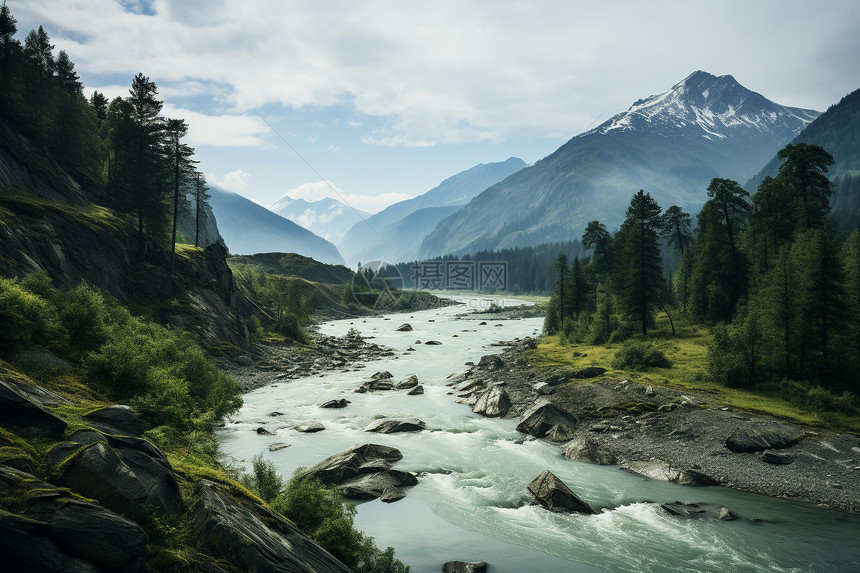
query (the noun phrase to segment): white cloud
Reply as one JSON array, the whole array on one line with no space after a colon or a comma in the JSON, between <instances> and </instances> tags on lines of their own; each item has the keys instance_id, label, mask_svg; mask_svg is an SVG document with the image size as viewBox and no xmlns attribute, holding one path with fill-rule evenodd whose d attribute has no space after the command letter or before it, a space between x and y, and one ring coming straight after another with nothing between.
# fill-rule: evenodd
<instances>
[{"instance_id":1,"label":"white cloud","mask_svg":"<svg viewBox=\"0 0 860 573\"><path fill-rule=\"evenodd\" d=\"M356 114L385 119L385 126L363 139L370 144L423 146L474 141L497 141L512 136L569 137L587 128L599 110L607 108L607 116L626 108L634 97L662 91L694 70L734 74L740 82L767 95L793 94L779 103L822 109L852 89L859 74L857 22L860 18L860 4L852 0L832 0L824 10L811 10L806 2L728 0L717 3L689 3L684 0L595 2L556 0L536 3L524 0L490 3L443 0L429 5L382 0L274 3L269 0L219 1L153 0L154 15L134 14L112 0L8 0L17 19L46 24L58 48L67 49L80 70L90 74L145 73L158 82L165 94L207 94L205 86L236 115L273 103L294 107L348 104Z\"/></svg>"},{"instance_id":2,"label":"white cloud","mask_svg":"<svg viewBox=\"0 0 860 573\"><path fill-rule=\"evenodd\" d=\"M270 132L269 128L259 117L247 115L209 115L186 109L176 108L165 104L162 114L166 117L184 118L189 125L188 142L191 146L209 145L223 147L260 147L267 144L265 137Z\"/></svg>"},{"instance_id":3,"label":"white cloud","mask_svg":"<svg viewBox=\"0 0 860 573\"><path fill-rule=\"evenodd\" d=\"M228 191L239 193L249 188L251 178L250 174L241 170L237 170L225 174L221 179L215 174L205 174L206 178L209 183Z\"/></svg>"}]
</instances>

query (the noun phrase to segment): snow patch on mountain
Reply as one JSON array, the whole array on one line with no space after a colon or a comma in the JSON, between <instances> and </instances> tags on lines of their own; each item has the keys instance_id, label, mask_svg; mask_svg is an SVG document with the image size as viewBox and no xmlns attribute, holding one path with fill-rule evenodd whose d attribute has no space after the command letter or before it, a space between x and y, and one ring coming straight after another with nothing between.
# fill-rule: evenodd
<instances>
[{"instance_id":1,"label":"snow patch on mountain","mask_svg":"<svg viewBox=\"0 0 860 573\"><path fill-rule=\"evenodd\" d=\"M798 122L805 126L820 114L816 111L782 106L771 102L759 94L743 87L731 75L715 76L698 70L674 86L667 92L636 101L626 112L618 114L594 129L579 136L583 137L595 134L606 135L613 131L649 131L661 134L681 128L688 128L692 136L699 135L711 140L726 139L737 129L750 128L766 133L772 133L789 123L794 124Z\"/></svg>"}]
</instances>

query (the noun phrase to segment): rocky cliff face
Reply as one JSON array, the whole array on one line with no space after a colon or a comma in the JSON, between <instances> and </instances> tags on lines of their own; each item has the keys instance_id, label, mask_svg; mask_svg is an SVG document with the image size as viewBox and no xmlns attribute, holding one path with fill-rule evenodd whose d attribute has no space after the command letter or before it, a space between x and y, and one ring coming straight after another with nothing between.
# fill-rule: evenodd
<instances>
[{"instance_id":1,"label":"rocky cliff face","mask_svg":"<svg viewBox=\"0 0 860 573\"><path fill-rule=\"evenodd\" d=\"M225 342L244 348L249 344L248 333L242 318L251 312L252 304L237 290L225 259L227 252L222 243L215 242L205 249L180 247L175 260L174 269L170 271L170 253L147 244L128 221L109 209L88 203L80 188L49 156L41 155L6 125L0 124L0 276L21 276L31 272L46 271L57 286L69 288L84 280L124 303L145 307L160 322L179 326L198 334L206 347Z\"/></svg>"},{"instance_id":2,"label":"rocky cliff face","mask_svg":"<svg viewBox=\"0 0 860 573\"><path fill-rule=\"evenodd\" d=\"M73 432L61 418L48 411L54 407L74 405L69 400L45 388L0 375L0 547L4 571L62 572L69 571L144 572L157 562L156 571L257 571L311 573L347 573L349 569L299 531L296 526L238 489L234 483L184 477L182 486L166 456L142 436L142 423L128 406L115 405L88 411ZM190 545L182 558L152 552L150 545L154 522L183 514L192 524ZM185 501L182 488L195 492Z\"/></svg>"}]
</instances>

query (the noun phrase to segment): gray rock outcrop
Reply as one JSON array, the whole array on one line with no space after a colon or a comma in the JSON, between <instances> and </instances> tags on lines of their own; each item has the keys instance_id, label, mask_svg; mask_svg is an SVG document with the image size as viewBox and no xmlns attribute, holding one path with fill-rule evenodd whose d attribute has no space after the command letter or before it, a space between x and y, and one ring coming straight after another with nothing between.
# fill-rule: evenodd
<instances>
[{"instance_id":1,"label":"gray rock outcrop","mask_svg":"<svg viewBox=\"0 0 860 573\"><path fill-rule=\"evenodd\" d=\"M503 417L510 409L512 404L508 394L503 385L492 385L479 396L472 409L473 412L489 417Z\"/></svg>"},{"instance_id":2,"label":"gray rock outcrop","mask_svg":"<svg viewBox=\"0 0 860 573\"><path fill-rule=\"evenodd\" d=\"M592 514L597 513L569 489L559 478L546 469L529 484L528 489L535 497L537 502L548 510L559 513L581 513Z\"/></svg>"},{"instance_id":3,"label":"gray rock outcrop","mask_svg":"<svg viewBox=\"0 0 860 573\"><path fill-rule=\"evenodd\" d=\"M216 557L230 560L240 566L241 570L271 573L350 573L348 568L300 532L296 526L276 513L263 506L231 496L214 483L206 480L202 480L196 485L191 515L192 539L198 548Z\"/></svg>"},{"instance_id":4,"label":"gray rock outcrop","mask_svg":"<svg viewBox=\"0 0 860 573\"><path fill-rule=\"evenodd\" d=\"M523 418L516 428L517 431L539 437L544 437L556 425L567 428L570 432L574 431L578 423L578 419L572 414L559 408L551 403L545 402L539 402L523 414Z\"/></svg>"},{"instance_id":5,"label":"gray rock outcrop","mask_svg":"<svg viewBox=\"0 0 860 573\"><path fill-rule=\"evenodd\" d=\"M726 447L733 452L742 453L757 452L769 449L782 449L790 447L797 443L797 439L791 432L789 428L785 427L784 428L772 429L761 431L753 429L745 430L740 430L733 433L726 439Z\"/></svg>"},{"instance_id":6,"label":"gray rock outcrop","mask_svg":"<svg viewBox=\"0 0 860 573\"><path fill-rule=\"evenodd\" d=\"M608 465L615 464L617 460L615 455L600 445L597 440L590 436L573 438L565 446L563 452L564 457L568 459L603 465Z\"/></svg>"}]
</instances>

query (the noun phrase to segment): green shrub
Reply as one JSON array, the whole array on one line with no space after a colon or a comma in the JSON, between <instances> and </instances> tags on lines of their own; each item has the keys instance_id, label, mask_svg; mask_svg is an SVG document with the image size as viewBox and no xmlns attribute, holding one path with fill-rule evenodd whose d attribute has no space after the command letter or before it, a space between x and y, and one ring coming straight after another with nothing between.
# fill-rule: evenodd
<instances>
[{"instance_id":1,"label":"green shrub","mask_svg":"<svg viewBox=\"0 0 860 573\"><path fill-rule=\"evenodd\" d=\"M108 306L104 298L99 291L88 285L82 283L73 289L66 291L58 291L54 297L54 303L58 310L61 322L68 332L69 338L69 347L71 352L79 356L86 352L96 349L107 340L108 332L107 324L108 312Z\"/></svg>"},{"instance_id":2,"label":"green shrub","mask_svg":"<svg viewBox=\"0 0 860 573\"><path fill-rule=\"evenodd\" d=\"M128 402L138 411L147 427L168 426L182 430L211 428L220 418L241 406L237 382L209 362L203 350L191 335L134 317L124 308L116 306L108 314L106 341L96 350L88 353L82 362L87 374L114 399Z\"/></svg>"},{"instance_id":3,"label":"green shrub","mask_svg":"<svg viewBox=\"0 0 860 573\"><path fill-rule=\"evenodd\" d=\"M35 343L57 350L64 350L68 343L68 334L62 324L55 308L46 298L29 290L17 280L0 278L0 349L0 353L7 355L27 344Z\"/></svg>"},{"instance_id":4,"label":"green shrub","mask_svg":"<svg viewBox=\"0 0 860 573\"><path fill-rule=\"evenodd\" d=\"M311 538L357 573L408 573L409 567L394 558L394 549L389 547L384 550L378 549L372 539L354 527L355 506L345 503L336 487L325 485L315 478L300 478L298 471L280 495L275 498L271 504L274 509L291 520Z\"/></svg>"},{"instance_id":5,"label":"green shrub","mask_svg":"<svg viewBox=\"0 0 860 573\"><path fill-rule=\"evenodd\" d=\"M252 473L243 475L240 481L245 487L256 494L266 502L271 504L284 488L284 480L278 473L272 462L263 459L262 454L256 454L252 460Z\"/></svg>"},{"instance_id":6,"label":"green shrub","mask_svg":"<svg viewBox=\"0 0 860 573\"><path fill-rule=\"evenodd\" d=\"M652 343L639 339L633 339L625 342L616 354L611 365L617 369L642 371L657 367L670 367L671 363L664 353Z\"/></svg>"},{"instance_id":7,"label":"green shrub","mask_svg":"<svg viewBox=\"0 0 860 573\"><path fill-rule=\"evenodd\" d=\"M250 337L254 340L258 340L263 338L264 334L260 319L257 315L252 315L247 322L247 326L249 333Z\"/></svg>"},{"instance_id":8,"label":"green shrub","mask_svg":"<svg viewBox=\"0 0 860 573\"><path fill-rule=\"evenodd\" d=\"M290 313L286 313L281 315L280 319L277 321L276 328L277 331L290 339L303 344L307 344L310 340L302 328L300 320L296 315Z\"/></svg>"}]
</instances>

